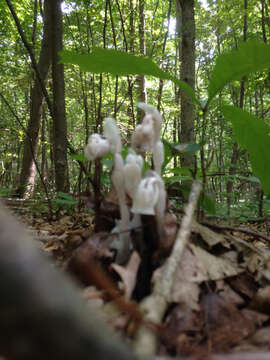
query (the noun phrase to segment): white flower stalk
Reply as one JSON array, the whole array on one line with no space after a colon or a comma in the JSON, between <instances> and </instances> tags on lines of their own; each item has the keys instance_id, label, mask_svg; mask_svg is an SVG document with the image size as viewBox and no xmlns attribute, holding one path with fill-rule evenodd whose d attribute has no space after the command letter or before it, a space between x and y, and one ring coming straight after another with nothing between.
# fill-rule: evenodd
<instances>
[{"instance_id":1,"label":"white flower stalk","mask_svg":"<svg viewBox=\"0 0 270 360\"><path fill-rule=\"evenodd\" d=\"M127 230L129 223L129 212L128 208L126 204L125 189L125 183L123 173L124 164L123 161L121 154L116 153L114 159L114 168L112 174L112 181L117 193L118 198L119 202L121 219L121 226L122 230Z\"/></svg>"},{"instance_id":2,"label":"white flower stalk","mask_svg":"<svg viewBox=\"0 0 270 360\"><path fill-rule=\"evenodd\" d=\"M159 111L152 106L144 103L138 103L138 107L144 111L146 115L143 119L142 124L138 125L135 129L132 139L132 146L137 149L143 151L152 151L153 153L154 170L161 176L161 169L164 159L164 153L163 144L160 139L160 134L162 122L162 119Z\"/></svg>"},{"instance_id":3,"label":"white flower stalk","mask_svg":"<svg viewBox=\"0 0 270 360\"><path fill-rule=\"evenodd\" d=\"M87 159L89 160L93 160L98 159L106 155L110 150L110 144L108 140L104 138L100 135L96 133L95 133L88 137L88 142L84 149L84 153Z\"/></svg>"},{"instance_id":4,"label":"white flower stalk","mask_svg":"<svg viewBox=\"0 0 270 360\"><path fill-rule=\"evenodd\" d=\"M104 127L104 135L108 140L111 145L111 148L114 153L120 153L122 149L121 139L119 130L113 118L105 118Z\"/></svg>"},{"instance_id":5,"label":"white flower stalk","mask_svg":"<svg viewBox=\"0 0 270 360\"><path fill-rule=\"evenodd\" d=\"M131 199L135 199L134 198L136 191L141 179L142 168L143 164L143 159L140 155L136 155L136 153L131 149L130 149L125 161L124 169L124 175L125 189L126 193L130 196Z\"/></svg>"},{"instance_id":6,"label":"white flower stalk","mask_svg":"<svg viewBox=\"0 0 270 360\"><path fill-rule=\"evenodd\" d=\"M160 238L163 234L164 224L164 216L166 208L166 204L167 196L165 188L164 182L160 176L159 174L152 170L151 175L155 177L156 179L159 190L159 195L158 200L155 206L155 210L157 221L158 231Z\"/></svg>"},{"instance_id":7,"label":"white flower stalk","mask_svg":"<svg viewBox=\"0 0 270 360\"><path fill-rule=\"evenodd\" d=\"M154 168L157 174L160 175L161 175L161 171L162 165L164 161L164 147L162 141L161 142L160 140L156 142L153 149L153 158Z\"/></svg>"}]
</instances>

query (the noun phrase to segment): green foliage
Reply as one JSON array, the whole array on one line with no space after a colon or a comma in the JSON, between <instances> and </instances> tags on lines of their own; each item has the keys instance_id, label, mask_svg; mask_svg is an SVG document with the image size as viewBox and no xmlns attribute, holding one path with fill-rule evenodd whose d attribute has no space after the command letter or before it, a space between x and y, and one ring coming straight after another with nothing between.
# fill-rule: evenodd
<instances>
[{"instance_id":1,"label":"green foliage","mask_svg":"<svg viewBox=\"0 0 270 360\"><path fill-rule=\"evenodd\" d=\"M234 136L236 140L244 149L248 150L254 174L259 177L263 189L266 194L270 194L270 152L269 154L270 144L269 127L263 120L256 117L239 108L231 106L223 106L222 111L226 119L232 122Z\"/></svg>"},{"instance_id":2,"label":"green foliage","mask_svg":"<svg viewBox=\"0 0 270 360\"><path fill-rule=\"evenodd\" d=\"M52 200L52 202L54 205L54 210L57 211L63 208L67 210L69 210L73 208L74 206L78 204L78 201L73 199L72 195L66 193L58 192L57 196L56 198Z\"/></svg>"},{"instance_id":3,"label":"green foliage","mask_svg":"<svg viewBox=\"0 0 270 360\"><path fill-rule=\"evenodd\" d=\"M179 80L169 73L162 70L150 59L142 56L133 55L123 51L110 49L94 48L91 54L86 54L82 55L66 50L60 52L61 63L79 65L82 71L87 71L98 74L101 73L108 73L115 76L117 75L121 76L130 75L148 75L165 80L170 80L189 94L195 103L200 104L197 99L193 90L186 83Z\"/></svg>"},{"instance_id":4,"label":"green foliage","mask_svg":"<svg viewBox=\"0 0 270 360\"><path fill-rule=\"evenodd\" d=\"M215 202L211 196L206 193L202 196L202 194L199 199L199 204L210 214L215 215L216 213L216 206Z\"/></svg>"},{"instance_id":5,"label":"green foliage","mask_svg":"<svg viewBox=\"0 0 270 360\"><path fill-rule=\"evenodd\" d=\"M0 188L0 197L8 197L12 195L12 189L10 189Z\"/></svg>"},{"instance_id":6,"label":"green foliage","mask_svg":"<svg viewBox=\"0 0 270 360\"><path fill-rule=\"evenodd\" d=\"M81 153L79 154L69 154L69 156L72 160L76 160L82 162L86 162L88 161L85 156L85 155Z\"/></svg>"},{"instance_id":7,"label":"green foliage","mask_svg":"<svg viewBox=\"0 0 270 360\"><path fill-rule=\"evenodd\" d=\"M208 99L207 104L209 104L214 97L229 83L234 80L240 80L245 75L270 68L270 46L261 42L250 41L239 46L239 49L224 54L218 57L216 63L212 72L210 82L208 88Z\"/></svg>"}]
</instances>

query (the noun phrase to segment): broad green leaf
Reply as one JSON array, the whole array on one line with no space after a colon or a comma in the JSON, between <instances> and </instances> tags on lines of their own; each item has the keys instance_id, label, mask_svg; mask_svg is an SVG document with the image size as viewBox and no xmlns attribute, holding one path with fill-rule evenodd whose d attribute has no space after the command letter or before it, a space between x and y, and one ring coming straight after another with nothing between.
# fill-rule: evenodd
<instances>
[{"instance_id":1,"label":"broad green leaf","mask_svg":"<svg viewBox=\"0 0 270 360\"><path fill-rule=\"evenodd\" d=\"M258 118L239 108L232 106L223 106L222 111L226 119L232 122L234 136L239 145L241 146L249 152L249 157L254 174L259 178L263 189L266 194L270 194L270 135L269 137L270 128L263 120Z\"/></svg>"},{"instance_id":2,"label":"broad green leaf","mask_svg":"<svg viewBox=\"0 0 270 360\"><path fill-rule=\"evenodd\" d=\"M225 85L234 80L240 80L242 76L247 75L253 72L260 71L270 68L270 46L261 42L249 41L239 46L239 49L220 55L217 59L216 64L212 72L208 89L208 99L207 104L209 104L213 98L217 95L217 93L223 89Z\"/></svg>"},{"instance_id":3,"label":"broad green leaf","mask_svg":"<svg viewBox=\"0 0 270 360\"><path fill-rule=\"evenodd\" d=\"M91 53L82 55L77 53L65 50L60 52L60 63L80 65L81 70L96 73L109 73L113 75L125 76L126 75L150 75L161 79L174 81L173 82L178 86L188 93L194 102L201 106L200 102L196 97L194 92L190 86L179 80L169 73L162 70L150 59L142 56L133 55L123 51L110 49L94 48Z\"/></svg>"}]
</instances>

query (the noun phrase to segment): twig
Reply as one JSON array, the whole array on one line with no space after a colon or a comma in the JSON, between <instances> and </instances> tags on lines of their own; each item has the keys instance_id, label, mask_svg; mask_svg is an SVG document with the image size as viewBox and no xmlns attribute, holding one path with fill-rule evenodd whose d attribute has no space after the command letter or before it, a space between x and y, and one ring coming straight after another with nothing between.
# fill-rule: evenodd
<instances>
[{"instance_id":1,"label":"twig","mask_svg":"<svg viewBox=\"0 0 270 360\"><path fill-rule=\"evenodd\" d=\"M263 239L268 242L270 242L270 238L267 236L261 233L250 230L245 228L229 226L230 225L220 225L214 224L207 222L201 222L201 224L215 229L223 230L227 230L236 232L240 232L256 237Z\"/></svg>"},{"instance_id":2,"label":"twig","mask_svg":"<svg viewBox=\"0 0 270 360\"><path fill-rule=\"evenodd\" d=\"M175 280L175 274L180 262L189 239L189 236L191 232L193 217L202 186L200 182L194 181L190 195L188 204L185 210L185 216L183 217L182 224L178 233L176 239L171 255L165 264L159 281L155 283L152 294L143 301L140 306L143 313L145 313L145 320L156 323L160 323L171 300L171 295ZM157 341L154 333L144 327L143 327L138 331L134 346L136 353L140 356L150 356L156 354Z\"/></svg>"}]
</instances>

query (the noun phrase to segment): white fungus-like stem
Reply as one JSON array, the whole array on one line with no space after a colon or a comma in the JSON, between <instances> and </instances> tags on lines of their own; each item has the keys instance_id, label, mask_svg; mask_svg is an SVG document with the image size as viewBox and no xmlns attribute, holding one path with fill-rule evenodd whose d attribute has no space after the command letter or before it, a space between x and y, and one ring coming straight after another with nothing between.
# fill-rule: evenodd
<instances>
[{"instance_id":1,"label":"white fungus-like stem","mask_svg":"<svg viewBox=\"0 0 270 360\"><path fill-rule=\"evenodd\" d=\"M124 170L123 168L124 174L125 190L132 200L134 198L136 191L141 179L142 168L143 164L143 158L139 155L137 155L131 148L125 160Z\"/></svg>"}]
</instances>

